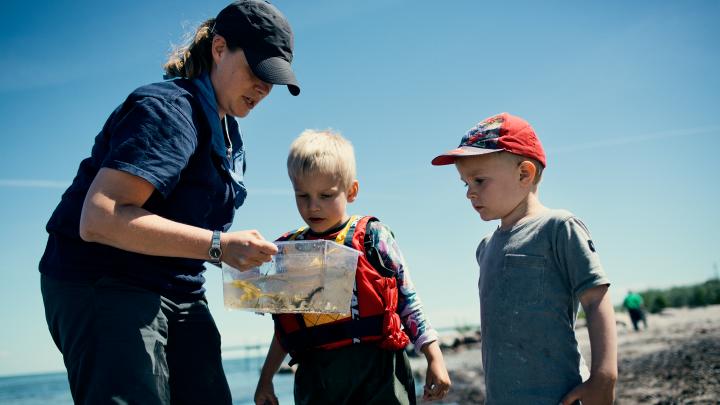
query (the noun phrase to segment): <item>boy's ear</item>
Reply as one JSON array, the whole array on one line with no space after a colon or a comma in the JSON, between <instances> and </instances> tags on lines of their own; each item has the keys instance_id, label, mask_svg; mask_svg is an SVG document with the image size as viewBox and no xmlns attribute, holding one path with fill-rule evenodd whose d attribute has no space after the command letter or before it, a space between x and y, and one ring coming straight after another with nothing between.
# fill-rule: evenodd
<instances>
[{"instance_id":1,"label":"boy's ear","mask_svg":"<svg viewBox=\"0 0 720 405\"><path fill-rule=\"evenodd\" d=\"M531 161L525 160L519 164L519 177L521 184L525 185L529 185L533 184L535 177L537 173L537 169L535 165Z\"/></svg>"},{"instance_id":2,"label":"boy's ear","mask_svg":"<svg viewBox=\"0 0 720 405\"><path fill-rule=\"evenodd\" d=\"M347 194L347 201L349 202L353 202L356 198L358 194L359 190L359 183L357 180L353 180L353 181L346 194Z\"/></svg>"}]
</instances>

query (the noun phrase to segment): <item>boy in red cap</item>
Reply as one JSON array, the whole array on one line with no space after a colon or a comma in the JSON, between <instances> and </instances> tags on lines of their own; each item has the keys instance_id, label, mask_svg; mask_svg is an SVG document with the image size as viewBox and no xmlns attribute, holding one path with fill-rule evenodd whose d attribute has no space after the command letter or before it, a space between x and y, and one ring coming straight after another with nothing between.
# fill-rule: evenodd
<instances>
[{"instance_id":1,"label":"boy in red cap","mask_svg":"<svg viewBox=\"0 0 720 405\"><path fill-rule=\"evenodd\" d=\"M584 404L609 404L613 402L617 371L616 336L614 312L608 290L609 285L587 227L569 211L544 208L538 197L538 184L546 164L545 152L532 127L524 119L503 113L483 120L467 132L458 147L433 159L432 165L445 165L454 163L467 189L466 196L484 221L500 219L500 225L494 232L481 240L476 255L480 270L479 278L482 354L485 377L487 403L571 404L579 400ZM586 315L592 353L590 375L579 351L574 329L580 303Z\"/></svg>"}]
</instances>

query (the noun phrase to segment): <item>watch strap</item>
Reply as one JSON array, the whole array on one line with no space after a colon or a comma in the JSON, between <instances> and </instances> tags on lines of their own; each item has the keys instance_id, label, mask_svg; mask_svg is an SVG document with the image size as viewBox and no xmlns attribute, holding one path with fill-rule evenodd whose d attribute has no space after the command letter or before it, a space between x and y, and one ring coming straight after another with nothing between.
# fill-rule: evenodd
<instances>
[{"instance_id":1,"label":"watch strap","mask_svg":"<svg viewBox=\"0 0 720 405\"><path fill-rule=\"evenodd\" d=\"M221 243L221 231L215 230L212 234L211 246L209 250L210 262L213 263L220 263L222 254Z\"/></svg>"}]
</instances>

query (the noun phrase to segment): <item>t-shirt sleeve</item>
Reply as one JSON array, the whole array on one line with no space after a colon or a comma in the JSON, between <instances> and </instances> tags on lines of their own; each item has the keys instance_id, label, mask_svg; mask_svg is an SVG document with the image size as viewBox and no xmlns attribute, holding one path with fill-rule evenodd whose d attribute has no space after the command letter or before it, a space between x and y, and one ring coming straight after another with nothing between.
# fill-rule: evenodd
<instances>
[{"instance_id":1,"label":"t-shirt sleeve","mask_svg":"<svg viewBox=\"0 0 720 405\"><path fill-rule=\"evenodd\" d=\"M595 245L585 224L576 217L570 217L562 222L559 226L556 241L556 250L559 264L566 270L570 287L575 296L580 296L586 290L596 286L610 284L602 267Z\"/></svg>"},{"instance_id":2,"label":"t-shirt sleeve","mask_svg":"<svg viewBox=\"0 0 720 405\"><path fill-rule=\"evenodd\" d=\"M487 244L487 239L488 241L489 237L484 237L480 242L477 247L475 253L475 257L478 264L479 266L480 262L480 258Z\"/></svg>"},{"instance_id":3,"label":"t-shirt sleeve","mask_svg":"<svg viewBox=\"0 0 720 405\"><path fill-rule=\"evenodd\" d=\"M163 99L152 97L146 97L136 101L110 131L109 150L101 166L119 170L141 177L151 183L166 198L176 185L182 172L197 147L197 137L194 125L180 110L177 106L168 103Z\"/></svg>"}]
</instances>

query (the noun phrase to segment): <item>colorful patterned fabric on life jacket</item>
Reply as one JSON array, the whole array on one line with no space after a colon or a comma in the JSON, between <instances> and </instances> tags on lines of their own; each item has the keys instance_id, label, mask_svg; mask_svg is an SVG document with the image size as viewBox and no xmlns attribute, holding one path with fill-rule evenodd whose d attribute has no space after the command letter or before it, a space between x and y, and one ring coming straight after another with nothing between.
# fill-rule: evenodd
<instances>
[{"instance_id":1,"label":"colorful patterned fabric on life jacket","mask_svg":"<svg viewBox=\"0 0 720 405\"><path fill-rule=\"evenodd\" d=\"M356 343L373 343L384 349L393 350L404 348L409 342L408 336L403 332L400 317L396 312L398 300L398 289L397 280L393 273L376 269L371 262L377 253L365 246L367 224L378 219L371 217L353 216L337 234L323 239L330 239L363 252L358 261L350 315L304 314L280 314L274 315L276 333L284 349L289 352L294 359L308 349L332 349ZM286 234L278 240L320 239L312 236L304 227Z\"/></svg>"}]
</instances>

